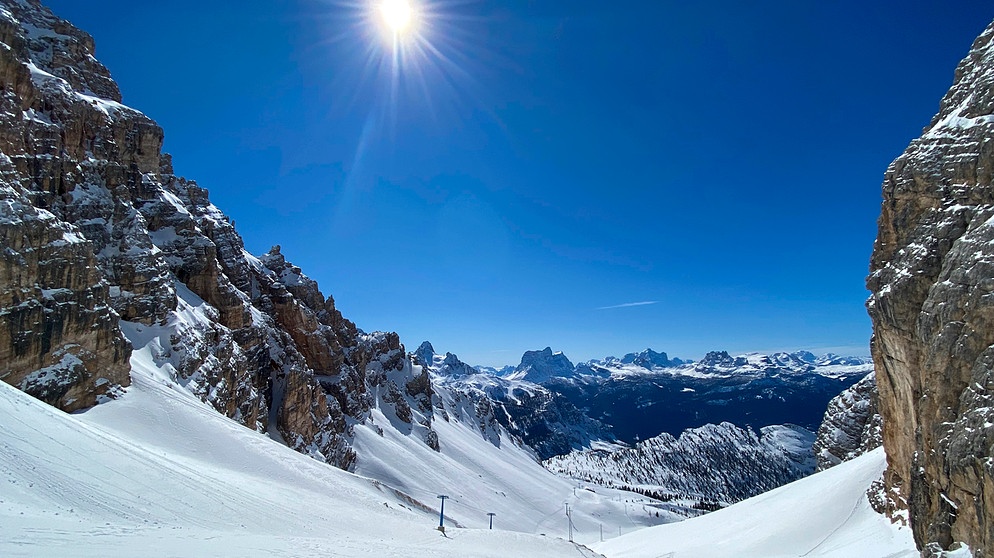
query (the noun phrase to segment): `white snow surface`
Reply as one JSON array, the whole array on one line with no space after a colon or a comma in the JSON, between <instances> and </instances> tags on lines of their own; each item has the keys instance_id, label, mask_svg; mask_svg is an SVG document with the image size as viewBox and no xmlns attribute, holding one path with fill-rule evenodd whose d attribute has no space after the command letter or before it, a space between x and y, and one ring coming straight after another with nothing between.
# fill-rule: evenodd
<instances>
[{"instance_id":1,"label":"white snow surface","mask_svg":"<svg viewBox=\"0 0 994 558\"><path fill-rule=\"evenodd\" d=\"M437 511L420 509L412 501L377 482L341 471L293 451L216 413L176 384L164 382L146 348L133 356L133 385L122 398L82 414L66 415L0 381L0 515L0 557L39 556L109 557L120 556L237 556L242 557L377 556L593 556L591 552L554 537L481 529L447 529L447 537L436 531Z\"/></svg>"},{"instance_id":2,"label":"white snow surface","mask_svg":"<svg viewBox=\"0 0 994 558\"><path fill-rule=\"evenodd\" d=\"M609 558L648 557L687 558L775 558L798 557L843 558L918 558L910 529L896 526L872 510L865 494L873 481L879 478L885 467L885 454L881 448L830 469L704 516L678 523L649 528L590 546Z\"/></svg>"},{"instance_id":3,"label":"white snow surface","mask_svg":"<svg viewBox=\"0 0 994 558\"><path fill-rule=\"evenodd\" d=\"M437 505L437 494L447 494L446 515L463 527L487 529L490 511L496 513L495 524L511 530L562 537L568 536L564 505L569 502L574 528L574 540L584 544L599 541L601 525L606 534L616 536L620 527L623 532L683 519L658 507L658 503L634 493L587 484L555 475L540 465L531 449L520 445L504 430L482 432L472 424L477 420L472 402L464 400L462 407L443 386L436 386L436 394L444 399L450 420L436 416L432 426L438 434L440 450L435 452L415 436L406 436L403 430L389 427L387 417L379 410L373 410L373 422L382 426L382 435L366 425L357 426L354 446L358 455L356 473L379 480L430 506Z\"/></svg>"}]
</instances>

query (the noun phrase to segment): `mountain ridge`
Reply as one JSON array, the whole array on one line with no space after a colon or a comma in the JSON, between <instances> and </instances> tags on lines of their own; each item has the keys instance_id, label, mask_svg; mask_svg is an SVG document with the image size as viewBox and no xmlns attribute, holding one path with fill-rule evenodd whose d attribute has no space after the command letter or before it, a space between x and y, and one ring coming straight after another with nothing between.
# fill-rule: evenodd
<instances>
[{"instance_id":1,"label":"mountain ridge","mask_svg":"<svg viewBox=\"0 0 994 558\"><path fill-rule=\"evenodd\" d=\"M611 357L579 363L569 369L569 358L548 348L526 352L521 365L504 378L538 378L540 386L564 398L592 419L610 426L616 438L631 445L664 432L678 437L684 430L729 421L743 428L792 423L813 431L818 429L829 401L874 369L869 359L828 354L818 357L807 351L768 354L754 353L733 356L724 351L714 351L698 362L676 359L650 349L629 354L622 358ZM540 364L536 373L535 360Z\"/></svg>"}]
</instances>

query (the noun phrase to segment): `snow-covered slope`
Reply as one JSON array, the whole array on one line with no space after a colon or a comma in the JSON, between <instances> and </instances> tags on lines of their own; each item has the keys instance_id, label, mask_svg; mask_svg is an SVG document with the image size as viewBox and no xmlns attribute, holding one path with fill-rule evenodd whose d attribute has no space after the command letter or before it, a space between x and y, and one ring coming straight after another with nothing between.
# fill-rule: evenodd
<instances>
[{"instance_id":1,"label":"snow-covered slope","mask_svg":"<svg viewBox=\"0 0 994 558\"><path fill-rule=\"evenodd\" d=\"M476 402L478 412L481 416L490 413L501 426L532 448L537 456L542 459L564 454L576 449L585 448L598 441L614 441L614 437L609 428L601 422L591 419L564 397L542 386L523 380L511 380L482 374L457 378L436 377L436 389L444 388Z\"/></svg>"},{"instance_id":2,"label":"snow-covered slope","mask_svg":"<svg viewBox=\"0 0 994 558\"><path fill-rule=\"evenodd\" d=\"M534 511L519 515L498 509L496 523L534 521L547 537L481 529L448 529L446 538L433 529L437 521L431 489L409 498L381 483L346 473L290 450L223 417L175 385L164 382L146 354L139 350L133 359L135 383L121 399L78 415L66 415L6 385L0 385L0 456L3 462L0 498L0 556L156 556L185 555L290 556L593 556L555 537L566 530L561 505L568 499L574 510L586 509L590 516L578 519L579 541L599 539L599 515L620 493L556 488L521 483L534 469L517 474L509 466L501 482L522 489L499 497L545 502L549 509L545 525ZM884 455L878 450L832 469L698 519L642 530L593 547L608 556L738 557L819 556L917 556L909 531L896 529L871 510L863 493L884 468ZM446 509L448 523L483 523L471 517L482 510L459 508L477 501L482 491L452 494ZM486 463L468 465L466 474L484 474ZM398 473L409 479L425 474L425 468ZM604 523L606 536L617 532L618 523ZM628 512L635 520L641 504L628 505ZM467 433L453 431L446 438L457 439ZM449 486L464 479L450 478Z\"/></svg>"},{"instance_id":3,"label":"snow-covered slope","mask_svg":"<svg viewBox=\"0 0 994 558\"><path fill-rule=\"evenodd\" d=\"M679 523L650 528L590 546L609 558L650 557L685 558L783 558L790 557L851 558L915 558L919 556L909 529L896 527L872 509L865 494L872 482L879 478L885 466L885 457L881 448L854 460L711 514Z\"/></svg>"},{"instance_id":4,"label":"snow-covered slope","mask_svg":"<svg viewBox=\"0 0 994 558\"><path fill-rule=\"evenodd\" d=\"M393 468L392 479L412 492L406 495L381 482L346 473L293 451L222 416L169 379L144 348L132 356L133 384L121 398L78 415L68 415L0 383L0 484L0 556L317 556L590 556L589 552L553 537L566 532L563 502L571 502L581 541L593 542L600 521L610 533L651 523L634 516L642 504L618 502L634 495L617 492L585 492L543 470L520 448L504 447L480 452L470 433L449 422L446 439L455 440L438 454L387 430L379 450L381 468ZM453 497L446 504L447 537L437 532L437 493L444 491ZM488 511L496 511L495 531L452 528L455 524L484 527ZM369 445L379 438L364 427L356 442ZM508 528L549 534L545 537L508 532ZM360 463L360 467L376 468L375 462ZM455 468L455 460L474 456Z\"/></svg>"},{"instance_id":5,"label":"snow-covered slope","mask_svg":"<svg viewBox=\"0 0 994 558\"><path fill-rule=\"evenodd\" d=\"M564 503L570 504L576 542L598 541L602 527L608 535L679 519L638 494L587 486L552 474L539 464L533 451L521 443L479 409L477 400L439 385L433 391L437 452L414 426L397 420L395 409L380 396L366 423L353 425L358 477L289 450L278 442L223 417L194 395L166 358L155 328L131 326L124 328L136 344L131 360L133 385L117 400L69 416L4 385L0 395L0 439L5 487L0 493L0 556L63 554L70 547L73 555L129 555L152 546L164 554L191 555L243 554L235 549L253 550L248 555L293 555L299 549L335 555L548 555L575 551L572 547L506 533L510 531L555 537L567 535ZM445 508L448 540L435 533L439 494L449 495ZM499 546L471 530L487 528L491 511L496 514L494 525L504 532ZM188 321L197 320L197 309L189 309Z\"/></svg>"},{"instance_id":6,"label":"snow-covered slope","mask_svg":"<svg viewBox=\"0 0 994 558\"><path fill-rule=\"evenodd\" d=\"M667 500L675 500L702 509L713 509L715 504L726 505L775 488L813 473L815 469L815 460L811 448L815 434L796 426L771 426L763 428L758 436L752 429L739 428L728 422L687 430L678 438L665 434L643 441L630 448L583 450L547 460L545 464L547 468L562 475L601 485L633 488Z\"/></svg>"},{"instance_id":7,"label":"snow-covered slope","mask_svg":"<svg viewBox=\"0 0 994 558\"><path fill-rule=\"evenodd\" d=\"M561 536L566 535L565 502L571 505L576 541L592 542L598 539L600 525L613 534L621 526L624 530L678 520L677 516L664 513L657 517L655 503L630 492L599 487L557 476L542 467L532 450L510 435L496 422L477 422L481 416L476 401L458 392L436 387L436 396L442 400L448 420L435 420L440 442L437 452L395 429L383 428L381 434L367 427L357 427L355 446L360 457L355 472L379 480L423 502L434 503L438 494L449 495L445 510L462 526L473 528L487 528L490 512L497 513L495 523L506 529ZM382 415L374 411L374 418L377 422ZM362 456L377 456L373 460Z\"/></svg>"}]
</instances>

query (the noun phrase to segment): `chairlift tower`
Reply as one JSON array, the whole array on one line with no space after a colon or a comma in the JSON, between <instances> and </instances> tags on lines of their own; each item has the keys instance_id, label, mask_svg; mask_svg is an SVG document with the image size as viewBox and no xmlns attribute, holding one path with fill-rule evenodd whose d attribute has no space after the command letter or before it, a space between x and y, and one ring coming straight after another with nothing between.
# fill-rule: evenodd
<instances>
[{"instance_id":1,"label":"chairlift tower","mask_svg":"<svg viewBox=\"0 0 994 558\"><path fill-rule=\"evenodd\" d=\"M446 495L438 495L437 497L441 500L440 513L440 517L438 530L444 533L444 501L450 497Z\"/></svg>"}]
</instances>

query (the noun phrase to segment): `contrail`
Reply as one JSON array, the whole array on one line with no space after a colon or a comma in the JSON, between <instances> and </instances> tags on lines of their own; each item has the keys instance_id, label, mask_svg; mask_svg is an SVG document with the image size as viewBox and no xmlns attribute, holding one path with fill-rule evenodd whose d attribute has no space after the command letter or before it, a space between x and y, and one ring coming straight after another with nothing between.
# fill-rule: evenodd
<instances>
[{"instance_id":1,"label":"contrail","mask_svg":"<svg viewBox=\"0 0 994 558\"><path fill-rule=\"evenodd\" d=\"M657 304L660 301L643 301L639 302L635 302L625 303L616 305L601 307L597 308L597 310L604 310L622 308L641 306Z\"/></svg>"}]
</instances>

